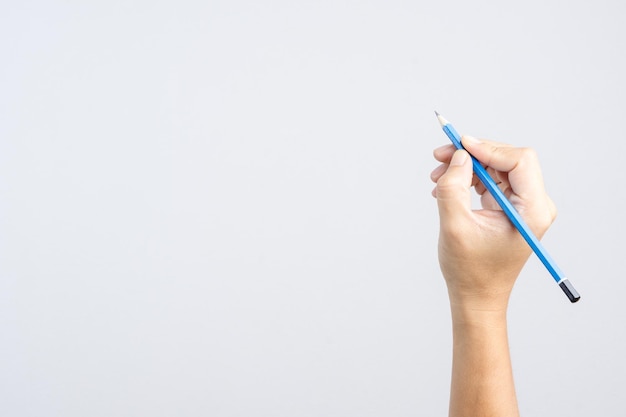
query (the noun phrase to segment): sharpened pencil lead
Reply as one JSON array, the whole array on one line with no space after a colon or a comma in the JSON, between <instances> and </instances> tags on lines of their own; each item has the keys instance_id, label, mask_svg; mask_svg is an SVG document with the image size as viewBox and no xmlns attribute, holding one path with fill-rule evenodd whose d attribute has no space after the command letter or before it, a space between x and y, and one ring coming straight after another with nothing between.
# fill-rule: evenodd
<instances>
[{"instance_id":1,"label":"sharpened pencil lead","mask_svg":"<svg viewBox=\"0 0 626 417\"><path fill-rule=\"evenodd\" d=\"M442 128L447 124L448 124L447 120L436 111L435 112L436 116L438 120L439 121Z\"/></svg>"}]
</instances>

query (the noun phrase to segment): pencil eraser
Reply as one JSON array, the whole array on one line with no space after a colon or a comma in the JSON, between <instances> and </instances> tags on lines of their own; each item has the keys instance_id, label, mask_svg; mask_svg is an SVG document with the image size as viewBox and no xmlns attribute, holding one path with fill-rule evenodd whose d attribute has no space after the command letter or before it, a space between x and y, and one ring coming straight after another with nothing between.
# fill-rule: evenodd
<instances>
[{"instance_id":1,"label":"pencil eraser","mask_svg":"<svg viewBox=\"0 0 626 417\"><path fill-rule=\"evenodd\" d=\"M563 279L559 284L559 285L563 291L567 296L572 304L580 300L580 296L575 289L568 279Z\"/></svg>"}]
</instances>

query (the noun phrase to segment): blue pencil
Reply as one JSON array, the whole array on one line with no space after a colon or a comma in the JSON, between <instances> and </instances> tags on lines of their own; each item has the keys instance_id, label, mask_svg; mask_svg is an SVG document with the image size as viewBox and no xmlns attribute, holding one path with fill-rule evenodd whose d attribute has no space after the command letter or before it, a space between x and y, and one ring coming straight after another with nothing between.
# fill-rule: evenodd
<instances>
[{"instance_id":1,"label":"blue pencil","mask_svg":"<svg viewBox=\"0 0 626 417\"><path fill-rule=\"evenodd\" d=\"M567 296L572 303L577 302L581 297L569 281L544 248L537 237L533 233L517 211L504 194L480 162L470 154L472 160L474 173L494 198L507 216L535 253L550 273L556 282ZM464 149L461 143L461 137L451 124L436 111L435 112L443 130L457 149Z\"/></svg>"}]
</instances>

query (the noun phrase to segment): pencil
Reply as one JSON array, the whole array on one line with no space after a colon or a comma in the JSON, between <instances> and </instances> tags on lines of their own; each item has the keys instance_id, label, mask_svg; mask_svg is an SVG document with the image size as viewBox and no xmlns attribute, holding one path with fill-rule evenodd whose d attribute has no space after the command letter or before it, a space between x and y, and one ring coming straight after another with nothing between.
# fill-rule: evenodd
<instances>
[{"instance_id":1,"label":"pencil","mask_svg":"<svg viewBox=\"0 0 626 417\"><path fill-rule=\"evenodd\" d=\"M580 296L573 286L545 249L538 239L532 232L519 213L506 197L493 179L477 159L470 154L473 166L473 171L485 187L491 194L507 216L552 276L556 282L572 303L579 301ZM452 125L444 118L439 113L435 111L437 117L443 130L456 148L465 150L461 143L461 137Z\"/></svg>"}]
</instances>

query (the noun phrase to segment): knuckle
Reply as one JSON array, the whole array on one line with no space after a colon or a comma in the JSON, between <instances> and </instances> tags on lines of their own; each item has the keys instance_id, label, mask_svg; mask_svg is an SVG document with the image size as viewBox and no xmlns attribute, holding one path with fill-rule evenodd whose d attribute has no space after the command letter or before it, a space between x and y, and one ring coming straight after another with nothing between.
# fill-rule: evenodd
<instances>
[{"instance_id":1,"label":"knuckle","mask_svg":"<svg viewBox=\"0 0 626 417\"><path fill-rule=\"evenodd\" d=\"M558 215L558 210L556 206L552 200L550 198L549 201L549 209L551 220L551 222L550 223L554 222Z\"/></svg>"},{"instance_id":2,"label":"knuckle","mask_svg":"<svg viewBox=\"0 0 626 417\"><path fill-rule=\"evenodd\" d=\"M437 181L436 187L438 192L455 192L464 189L463 185L450 176L444 175Z\"/></svg>"},{"instance_id":3,"label":"knuckle","mask_svg":"<svg viewBox=\"0 0 626 417\"><path fill-rule=\"evenodd\" d=\"M556 218L558 213L555 205L549 197L546 205L543 209L537 210L533 216L533 223L540 236L544 234L551 225L552 225Z\"/></svg>"},{"instance_id":4,"label":"knuckle","mask_svg":"<svg viewBox=\"0 0 626 417\"><path fill-rule=\"evenodd\" d=\"M527 160L536 161L538 158L537 153L534 148L528 147L523 147L519 149L520 154L520 158L523 160Z\"/></svg>"}]
</instances>

